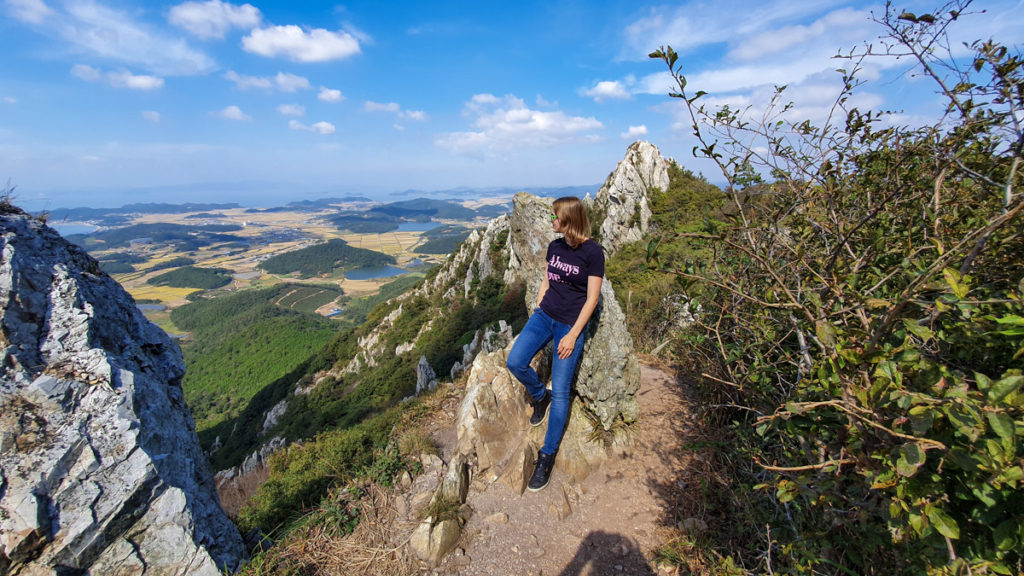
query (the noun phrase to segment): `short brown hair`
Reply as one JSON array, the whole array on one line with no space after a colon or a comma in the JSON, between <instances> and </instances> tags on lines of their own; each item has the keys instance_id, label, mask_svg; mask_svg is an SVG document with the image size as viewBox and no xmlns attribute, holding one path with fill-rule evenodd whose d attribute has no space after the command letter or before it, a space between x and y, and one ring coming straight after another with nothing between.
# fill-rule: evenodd
<instances>
[{"instance_id":1,"label":"short brown hair","mask_svg":"<svg viewBox=\"0 0 1024 576\"><path fill-rule=\"evenodd\" d=\"M581 200L574 196L568 196L555 199L552 210L560 224L566 241L571 247L576 248L586 240L590 231L590 225L585 208Z\"/></svg>"}]
</instances>

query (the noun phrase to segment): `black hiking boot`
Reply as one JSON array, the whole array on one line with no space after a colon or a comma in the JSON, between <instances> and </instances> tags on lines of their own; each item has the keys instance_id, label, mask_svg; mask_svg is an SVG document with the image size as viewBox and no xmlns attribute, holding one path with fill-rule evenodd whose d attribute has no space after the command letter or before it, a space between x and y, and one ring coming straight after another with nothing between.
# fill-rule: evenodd
<instances>
[{"instance_id":1,"label":"black hiking boot","mask_svg":"<svg viewBox=\"0 0 1024 576\"><path fill-rule=\"evenodd\" d=\"M551 399L551 393L545 389L544 397L540 400L531 400L533 411L530 420L531 426L536 427L543 423L546 418Z\"/></svg>"},{"instance_id":2,"label":"black hiking boot","mask_svg":"<svg viewBox=\"0 0 1024 576\"><path fill-rule=\"evenodd\" d=\"M554 462L554 455L549 455L539 451L538 456L532 476L528 484L528 489L533 492L541 490L548 484Z\"/></svg>"}]
</instances>

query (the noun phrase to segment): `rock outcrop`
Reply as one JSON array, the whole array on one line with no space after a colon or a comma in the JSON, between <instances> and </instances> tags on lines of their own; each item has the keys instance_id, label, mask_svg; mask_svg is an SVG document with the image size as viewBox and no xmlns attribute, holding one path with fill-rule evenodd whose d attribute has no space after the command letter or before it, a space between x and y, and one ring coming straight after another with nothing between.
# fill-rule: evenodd
<instances>
[{"instance_id":1,"label":"rock outcrop","mask_svg":"<svg viewBox=\"0 0 1024 576\"><path fill-rule=\"evenodd\" d=\"M504 320L500 320L496 331L489 327L482 331L477 329L471 342L463 346L463 355L462 360L454 364L450 373L450 377L453 381L458 377L462 375L479 353L488 353L505 348L514 338L511 327Z\"/></svg>"},{"instance_id":2,"label":"rock outcrop","mask_svg":"<svg viewBox=\"0 0 1024 576\"><path fill-rule=\"evenodd\" d=\"M647 231L650 217L649 196L655 189L665 191L669 187L668 161L662 157L657 147L645 141L637 141L629 146L625 156L610 175L589 206L592 213L603 217L599 230L602 246L612 255L625 245L640 240Z\"/></svg>"},{"instance_id":3,"label":"rock outcrop","mask_svg":"<svg viewBox=\"0 0 1024 576\"><path fill-rule=\"evenodd\" d=\"M0 207L0 342L3 348L0 387L0 574L220 574L238 567L246 553L238 531L220 508L209 467L197 439L181 388L184 367L179 349L165 333L145 318L125 291L100 269L96 261L48 227L7 204Z\"/></svg>"},{"instance_id":4,"label":"rock outcrop","mask_svg":"<svg viewBox=\"0 0 1024 576\"><path fill-rule=\"evenodd\" d=\"M588 409L597 416L602 427L608 430L616 419L621 419L627 423L635 421L638 415L635 393L639 385L639 366L633 354L633 345L625 323L625 316L617 302L611 282L602 282L600 303L588 327L583 356L573 389L585 402ZM508 246L510 251L510 266L505 275L505 282L523 281L526 285L526 303L532 307L546 269L545 257L548 244L558 236L552 230L550 219L552 200L536 197L526 193L519 193L513 198L514 210L510 217ZM612 255L606 248L606 258ZM637 197L647 198L638 192Z\"/></svg>"},{"instance_id":5,"label":"rock outcrop","mask_svg":"<svg viewBox=\"0 0 1024 576\"><path fill-rule=\"evenodd\" d=\"M573 478L583 479L606 459L608 446L593 439L602 436L615 442L629 441L614 434L617 423L629 425L640 417L635 395L639 387L640 372L628 331L610 281L602 284L601 301L588 327L583 356L573 385L574 399L556 465ZM486 481L504 481L519 493L525 488L538 447L543 443L544 427L528 427L528 404L521 385L504 368L510 347L476 355L457 418L457 452L474 458L477 472ZM625 219L625 209L598 210L591 213L604 214L602 241L608 257L633 239L639 239L650 215L647 205L648 183L667 188L667 164L654 147L644 142L631 145L627 157L598 194L598 206L623 206L648 215L635 222ZM549 220L552 200L519 193L513 200L514 209L509 217L507 245L508 265L503 278L506 283L521 282L526 285L526 306L532 306L544 273L547 244L556 237ZM550 364L550 349L535 358L535 365L543 380Z\"/></svg>"},{"instance_id":6,"label":"rock outcrop","mask_svg":"<svg viewBox=\"0 0 1024 576\"><path fill-rule=\"evenodd\" d=\"M416 375L417 379L415 393L417 396L426 391L435 389L437 385L437 381L436 374L429 364L425 356L421 356L416 369Z\"/></svg>"}]
</instances>

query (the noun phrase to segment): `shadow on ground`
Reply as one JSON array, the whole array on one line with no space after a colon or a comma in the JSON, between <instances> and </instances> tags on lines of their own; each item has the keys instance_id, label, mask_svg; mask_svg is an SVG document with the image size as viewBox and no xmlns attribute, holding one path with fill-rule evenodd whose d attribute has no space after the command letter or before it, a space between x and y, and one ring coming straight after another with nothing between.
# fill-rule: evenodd
<instances>
[{"instance_id":1,"label":"shadow on ground","mask_svg":"<svg viewBox=\"0 0 1024 576\"><path fill-rule=\"evenodd\" d=\"M644 437L649 452L658 458L666 473L648 475L647 487L662 503L661 524L681 536L685 533L688 540L700 540L701 536L717 530L728 530L728 526L721 526L721 511L727 508L724 501L733 491L716 463L716 451L726 444L726 431L709 430L703 420L701 403L695 397L696 385L688 374L676 368L666 367L660 377L667 378L664 388L670 396L654 403L648 402L648 412L644 414L644 418L657 418L661 425L658 430L652 431ZM652 393L649 388L640 393Z\"/></svg>"},{"instance_id":2,"label":"shadow on ground","mask_svg":"<svg viewBox=\"0 0 1024 576\"><path fill-rule=\"evenodd\" d=\"M560 572L558 576L578 576L596 574L652 575L656 574L650 567L642 552L634 541L620 534L610 533L602 531L593 531L581 542L574 557L567 567Z\"/></svg>"}]
</instances>

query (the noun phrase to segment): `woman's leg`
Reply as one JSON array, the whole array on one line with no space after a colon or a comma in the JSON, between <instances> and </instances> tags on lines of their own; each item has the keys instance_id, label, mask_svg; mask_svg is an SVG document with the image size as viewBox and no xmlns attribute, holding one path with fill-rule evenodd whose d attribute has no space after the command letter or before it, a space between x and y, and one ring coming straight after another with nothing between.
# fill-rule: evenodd
<instances>
[{"instance_id":1,"label":"woman's leg","mask_svg":"<svg viewBox=\"0 0 1024 576\"><path fill-rule=\"evenodd\" d=\"M565 360L558 358L557 349L553 359L552 370L552 399L544 445L540 451L545 454L553 455L557 453L567 421L570 406L571 386L583 349L585 335L581 334L577 339L572 354ZM551 320L554 325L553 335L556 345L571 330L571 326L563 323Z\"/></svg>"},{"instance_id":2,"label":"woman's leg","mask_svg":"<svg viewBox=\"0 0 1024 576\"><path fill-rule=\"evenodd\" d=\"M538 308L530 317L523 329L516 339L507 359L507 368L526 388L531 397L536 401L543 400L546 386L540 381L536 372L530 365L533 358L553 337L552 326L554 322L548 315Z\"/></svg>"}]
</instances>

